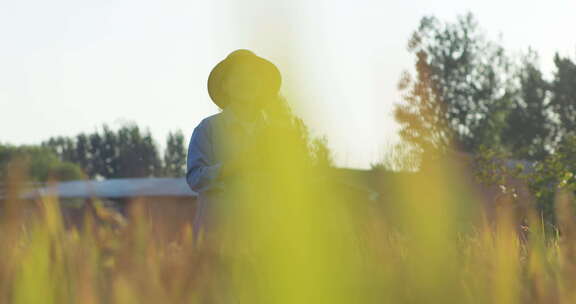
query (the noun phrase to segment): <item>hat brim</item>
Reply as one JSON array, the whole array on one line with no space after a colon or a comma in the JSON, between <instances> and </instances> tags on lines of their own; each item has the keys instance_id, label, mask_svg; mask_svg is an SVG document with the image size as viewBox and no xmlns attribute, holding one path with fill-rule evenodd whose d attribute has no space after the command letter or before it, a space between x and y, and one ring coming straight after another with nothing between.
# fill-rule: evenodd
<instances>
[{"instance_id":1,"label":"hat brim","mask_svg":"<svg viewBox=\"0 0 576 304\"><path fill-rule=\"evenodd\" d=\"M275 65L269 61L250 52L244 52L238 55L233 55L236 51L220 62L213 68L208 78L208 89L209 95L212 100L219 108L223 109L230 103L232 98L223 92L222 87L222 82L228 75L231 67L239 63L248 64L262 83L260 92L254 93L260 98L271 98L278 94L281 84L281 74Z\"/></svg>"}]
</instances>

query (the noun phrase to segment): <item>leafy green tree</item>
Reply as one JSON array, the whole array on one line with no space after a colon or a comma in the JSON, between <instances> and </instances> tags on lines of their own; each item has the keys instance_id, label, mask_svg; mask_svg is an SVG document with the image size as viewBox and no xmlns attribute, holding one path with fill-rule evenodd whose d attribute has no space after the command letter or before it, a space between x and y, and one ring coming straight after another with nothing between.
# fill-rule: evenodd
<instances>
[{"instance_id":1,"label":"leafy green tree","mask_svg":"<svg viewBox=\"0 0 576 304\"><path fill-rule=\"evenodd\" d=\"M105 177L111 177L116 176L119 169L118 148L118 138L117 134L106 125L104 125L102 131L102 144L99 148L101 160L101 167L98 172L100 176Z\"/></svg>"},{"instance_id":2,"label":"leafy green tree","mask_svg":"<svg viewBox=\"0 0 576 304\"><path fill-rule=\"evenodd\" d=\"M421 160L421 156L414 145L411 145L404 141L401 141L396 143L387 145L386 149L379 162L371 164L371 169L376 170L394 172L414 172L419 170Z\"/></svg>"},{"instance_id":3,"label":"leafy green tree","mask_svg":"<svg viewBox=\"0 0 576 304\"><path fill-rule=\"evenodd\" d=\"M502 142L512 154L515 158L534 160L541 160L549 153L553 146L554 137L553 132L555 128L549 101L550 85L543 77L542 73L537 64L538 57L535 52L531 51L523 59L522 65L517 74L520 83L518 96L514 98L511 107L506 116L506 126L502 132Z\"/></svg>"},{"instance_id":4,"label":"leafy green tree","mask_svg":"<svg viewBox=\"0 0 576 304\"><path fill-rule=\"evenodd\" d=\"M51 149L54 153L64 160L71 161L75 159L76 148L75 147L75 141L72 139L74 138L59 136L57 137L53 137L46 141L41 144L41 146Z\"/></svg>"},{"instance_id":5,"label":"leafy green tree","mask_svg":"<svg viewBox=\"0 0 576 304\"><path fill-rule=\"evenodd\" d=\"M569 58L560 56L556 53L554 60L556 70L551 87L552 96L551 101L551 105L560 123L557 128L555 133L559 142L567 134L576 132L576 63Z\"/></svg>"},{"instance_id":6,"label":"leafy green tree","mask_svg":"<svg viewBox=\"0 0 576 304\"><path fill-rule=\"evenodd\" d=\"M99 133L93 133L88 135L90 163L91 175L94 176L98 175L103 176L102 173L106 165L102 153L102 148L104 144L102 137Z\"/></svg>"},{"instance_id":7,"label":"leafy green tree","mask_svg":"<svg viewBox=\"0 0 576 304\"><path fill-rule=\"evenodd\" d=\"M28 168L28 176L32 181L39 182L45 182L51 179L62 181L80 179L84 176L80 167L69 162L64 162L59 159L57 155L45 147L35 146L22 146L0 145L0 180L4 179L9 168L12 163L17 160L26 161Z\"/></svg>"},{"instance_id":8,"label":"leafy green tree","mask_svg":"<svg viewBox=\"0 0 576 304\"><path fill-rule=\"evenodd\" d=\"M180 130L175 132L170 132L167 137L166 148L164 154L164 167L163 171L164 176L177 177L181 177L185 175L186 167L187 150L184 143L184 135Z\"/></svg>"},{"instance_id":9,"label":"leafy green tree","mask_svg":"<svg viewBox=\"0 0 576 304\"><path fill-rule=\"evenodd\" d=\"M420 149L420 152L441 151L445 149L450 143L451 139L451 134L444 108L431 84L430 67L427 61L427 54L420 51L417 55L416 72L416 79L412 79L410 74L404 73L399 83L399 88L403 93L404 104L397 105L395 112L395 117L401 126L400 135L406 142Z\"/></svg>"},{"instance_id":10,"label":"leafy green tree","mask_svg":"<svg viewBox=\"0 0 576 304\"><path fill-rule=\"evenodd\" d=\"M296 142L303 147L306 151L307 156L310 162L315 166L323 169L335 166L334 165L333 155L328 146L328 142L326 137L318 137L316 138L311 135L309 128L302 118L296 115L293 111L285 98L281 97L276 103L271 103L266 110L269 115L270 120L277 124L284 125L285 128L291 129L298 139Z\"/></svg>"},{"instance_id":11,"label":"leafy green tree","mask_svg":"<svg viewBox=\"0 0 576 304\"><path fill-rule=\"evenodd\" d=\"M397 106L395 110L395 117L401 126L400 134L407 141L417 145L424 149L442 149L452 144L462 151L473 152L483 144L492 146L501 144L500 131L505 125L505 115L515 91L509 75L513 67L501 46L485 38L472 14L458 17L456 23L444 23L433 17L424 17L409 42L408 50L416 56L416 76L413 80L409 74L404 74L398 87L403 94L404 103Z\"/></svg>"},{"instance_id":12,"label":"leafy green tree","mask_svg":"<svg viewBox=\"0 0 576 304\"><path fill-rule=\"evenodd\" d=\"M90 178L147 177L161 175L162 164L156 144L153 140L149 131L141 132L138 126L132 124L123 126L116 132L112 131L108 126L104 125L102 133L96 132L89 134L80 134L73 138L66 138L60 137L52 138L42 144L50 149L59 156L61 160L78 164Z\"/></svg>"},{"instance_id":13,"label":"leafy green tree","mask_svg":"<svg viewBox=\"0 0 576 304\"><path fill-rule=\"evenodd\" d=\"M118 149L117 160L117 169L113 177L117 178L132 177L146 177L159 176L161 172L162 167L156 144L153 140L149 131L141 133L137 125L126 125L118 130L118 140L117 145Z\"/></svg>"},{"instance_id":14,"label":"leafy green tree","mask_svg":"<svg viewBox=\"0 0 576 304\"><path fill-rule=\"evenodd\" d=\"M555 222L555 207L554 200L559 190L576 191L576 135L571 134L564 137L557 147L555 152L549 155L542 161L538 162L529 178L530 186L537 199L537 206L544 216L550 222Z\"/></svg>"},{"instance_id":15,"label":"leafy green tree","mask_svg":"<svg viewBox=\"0 0 576 304\"><path fill-rule=\"evenodd\" d=\"M88 136L83 133L77 136L76 141L76 148L73 157L72 161L82 167L85 172L90 176L94 176L94 172L92 164L92 159L90 143Z\"/></svg>"}]
</instances>

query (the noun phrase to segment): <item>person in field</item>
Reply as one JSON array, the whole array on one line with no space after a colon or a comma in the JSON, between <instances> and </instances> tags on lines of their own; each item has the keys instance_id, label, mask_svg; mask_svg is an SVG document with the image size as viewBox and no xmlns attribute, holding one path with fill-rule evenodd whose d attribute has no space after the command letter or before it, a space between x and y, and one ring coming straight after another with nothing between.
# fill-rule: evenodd
<instances>
[{"instance_id":1,"label":"person in field","mask_svg":"<svg viewBox=\"0 0 576 304\"><path fill-rule=\"evenodd\" d=\"M231 182L247 171L255 171L255 166L247 159L254 159L256 135L270 123L270 113L266 109L280 100L278 96L281 84L281 74L274 64L248 50L241 49L231 53L214 67L208 78L208 90L211 100L222 110L217 114L207 117L198 124L193 131L189 145L187 159L186 181L191 189L198 193L198 210L194 219L194 241L198 239L199 231L209 232L217 220L215 215L219 199Z\"/></svg>"}]
</instances>

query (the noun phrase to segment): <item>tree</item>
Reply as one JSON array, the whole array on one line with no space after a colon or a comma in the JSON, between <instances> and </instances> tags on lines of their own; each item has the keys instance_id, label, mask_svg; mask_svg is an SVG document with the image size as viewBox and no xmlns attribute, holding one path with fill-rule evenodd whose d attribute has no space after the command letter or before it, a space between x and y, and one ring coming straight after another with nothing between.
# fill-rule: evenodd
<instances>
[{"instance_id":1,"label":"tree","mask_svg":"<svg viewBox=\"0 0 576 304\"><path fill-rule=\"evenodd\" d=\"M504 127L504 119L514 93L513 84L509 76L512 66L503 49L500 45L485 38L472 14L458 17L456 23L442 23L433 17L424 17L409 42L408 50L416 56L416 76L414 80L407 72L402 76L399 86L405 102L395 108L395 117L402 127L400 133L404 140L417 145L423 150L441 150L452 144L462 151L469 152L476 151L482 145L499 145L501 141L499 130Z\"/></svg>"},{"instance_id":2,"label":"tree","mask_svg":"<svg viewBox=\"0 0 576 304\"><path fill-rule=\"evenodd\" d=\"M73 138L66 138L60 137L52 138L42 144L58 155L61 160L74 163L80 166L90 178L148 177L161 175L162 163L158 153L158 149L149 131L142 133L138 127L132 124L123 126L116 133L104 124L102 134L97 131L91 134L80 134Z\"/></svg>"},{"instance_id":3,"label":"tree","mask_svg":"<svg viewBox=\"0 0 576 304\"><path fill-rule=\"evenodd\" d=\"M568 134L559 142L554 153L547 156L544 160L537 162L533 171L528 177L529 184L537 199L536 204L545 219L551 223L555 223L555 199L560 191L567 191L576 192L576 134Z\"/></svg>"},{"instance_id":4,"label":"tree","mask_svg":"<svg viewBox=\"0 0 576 304\"><path fill-rule=\"evenodd\" d=\"M119 129L117 146L118 148L117 161L114 176L109 176L114 178L137 177L146 177L159 176L161 172L161 162L156 145L153 140L149 131L141 134L140 129L135 125L126 125Z\"/></svg>"},{"instance_id":5,"label":"tree","mask_svg":"<svg viewBox=\"0 0 576 304\"><path fill-rule=\"evenodd\" d=\"M537 64L538 57L535 52L531 51L524 57L522 65L517 74L520 83L519 94L513 101L512 106L506 117L506 126L503 131L502 138L503 144L507 146L507 150L516 158L534 160L541 160L551 151L553 144L553 137L554 123L551 117L551 112L549 100L549 84L544 78Z\"/></svg>"},{"instance_id":6,"label":"tree","mask_svg":"<svg viewBox=\"0 0 576 304\"><path fill-rule=\"evenodd\" d=\"M119 170L118 149L118 138L117 134L113 131L105 124L102 129L102 144L99 149L100 153L102 167L98 172L100 176L105 177L110 177L117 176L117 171Z\"/></svg>"},{"instance_id":7,"label":"tree","mask_svg":"<svg viewBox=\"0 0 576 304\"><path fill-rule=\"evenodd\" d=\"M19 160L23 161L27 164L28 170L27 174L31 181L38 182L45 182L51 179L62 181L80 179L84 176L80 167L69 162L63 162L49 149L45 147L35 146L22 146L0 145L0 180L4 179L9 168L14 161Z\"/></svg>"},{"instance_id":8,"label":"tree","mask_svg":"<svg viewBox=\"0 0 576 304\"><path fill-rule=\"evenodd\" d=\"M334 166L334 162L331 151L328 146L328 142L326 137L313 138L310 143L311 147L310 148L313 159L315 165L321 168L328 168Z\"/></svg>"},{"instance_id":9,"label":"tree","mask_svg":"<svg viewBox=\"0 0 576 304\"><path fill-rule=\"evenodd\" d=\"M554 60L556 71L552 82L551 89L552 94L551 101L551 105L560 123L556 129L557 140L560 141L566 134L575 133L576 131L576 64L569 58L560 56L556 53Z\"/></svg>"},{"instance_id":10,"label":"tree","mask_svg":"<svg viewBox=\"0 0 576 304\"><path fill-rule=\"evenodd\" d=\"M418 171L421 162L420 155L413 145L411 145L404 141L399 142L387 145L386 149L379 162L371 164L371 170L381 170L393 172L414 172Z\"/></svg>"},{"instance_id":11,"label":"tree","mask_svg":"<svg viewBox=\"0 0 576 304\"><path fill-rule=\"evenodd\" d=\"M184 137L181 131L172 132L168 134L167 143L163 159L159 155L158 148L151 135L149 130L142 132L136 124L126 124L116 131L111 130L107 125L103 125L102 130L88 134L82 133L74 137L53 137L42 143L42 146L49 150L62 161L73 163L81 167L89 178L113 178L165 176L180 177L185 176L187 151L184 142ZM303 120L293 114L285 100L279 99L278 103L271 103L268 108L269 118L276 123L290 130L298 139L297 143L302 145L309 155L312 162L320 166L331 166L333 162L325 139L311 139L308 130Z\"/></svg>"},{"instance_id":12,"label":"tree","mask_svg":"<svg viewBox=\"0 0 576 304\"><path fill-rule=\"evenodd\" d=\"M164 164L163 175L173 177L181 177L185 175L186 168L186 164L187 152L184 142L184 135L180 130L173 133L171 131L168 135L166 144L166 148L164 154Z\"/></svg>"},{"instance_id":13,"label":"tree","mask_svg":"<svg viewBox=\"0 0 576 304\"><path fill-rule=\"evenodd\" d=\"M426 152L442 150L448 146L451 140L451 134L445 114L445 110L441 102L438 101L438 96L431 83L430 71L430 67L427 61L427 54L421 51L417 55L416 71L417 79L413 80L410 74L404 73L399 84L399 89L404 92L403 97L405 103L397 106L395 110L395 118L401 124L400 136L408 143L420 148L421 152L428 151Z\"/></svg>"}]
</instances>

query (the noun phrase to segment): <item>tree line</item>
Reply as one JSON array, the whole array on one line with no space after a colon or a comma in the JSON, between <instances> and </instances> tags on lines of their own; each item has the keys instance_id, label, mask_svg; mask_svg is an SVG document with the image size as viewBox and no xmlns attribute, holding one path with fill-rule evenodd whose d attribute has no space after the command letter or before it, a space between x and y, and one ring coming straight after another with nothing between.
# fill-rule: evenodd
<instances>
[{"instance_id":1,"label":"tree line","mask_svg":"<svg viewBox=\"0 0 576 304\"><path fill-rule=\"evenodd\" d=\"M506 175L525 180L535 198L535 203L547 222L554 222L554 200L559 191L576 192L576 60L556 53L553 59L554 67L552 74L547 77L540 67L538 53L530 49L519 55L513 56L497 41L488 39L473 14L469 13L458 17L455 22L444 22L434 17L424 17L409 40L408 49L414 56L415 65L413 73L404 72L399 83L399 89L402 94L402 102L395 106L394 117L401 127L400 134L403 142L395 149L404 155L393 163L396 167L414 169L454 150L473 156L480 165L477 174L484 183L487 179L500 180ZM532 165L528 168L506 168L506 160L519 160Z\"/></svg>"},{"instance_id":2,"label":"tree line","mask_svg":"<svg viewBox=\"0 0 576 304\"><path fill-rule=\"evenodd\" d=\"M91 133L81 133L75 136L68 137L62 136L52 137L36 146L32 145L24 146L0 145L0 176L5 174L10 163L16 158L22 158L26 161L30 178L35 181L42 182L51 178L61 180L69 180L85 178L94 179L124 178L131 177L181 177L185 174L187 150L185 146L184 134L180 131L170 132L167 137L165 148L161 157L157 143L153 139L149 130L143 130L135 124L127 124L114 131L106 125Z\"/></svg>"},{"instance_id":3,"label":"tree line","mask_svg":"<svg viewBox=\"0 0 576 304\"><path fill-rule=\"evenodd\" d=\"M75 136L56 136L44 141L39 145L25 146L0 145L0 180L2 180L12 162L16 159L24 159L27 167L28 174L33 181L44 182L50 179L61 180L126 178L141 177L184 177L186 168L187 149L182 131L170 132L167 137L165 147L161 155L158 145L152 137L148 129L143 130L135 124L126 124L115 131L105 124L100 129L90 133L81 133ZM299 135L299 139L307 148L313 164L322 167L328 167L333 165L332 157L325 138L311 138L308 128L302 120L291 113L287 104L283 104L291 126Z\"/></svg>"},{"instance_id":4,"label":"tree line","mask_svg":"<svg viewBox=\"0 0 576 304\"><path fill-rule=\"evenodd\" d=\"M539 64L539 57L536 51L530 49L518 56L511 56L498 41L488 39L473 14L469 13L458 17L455 22L443 22L434 17L424 17L409 40L408 49L415 57L415 73L403 73L398 86L404 100L395 107L395 118L401 127L400 134L403 140L419 152L428 151L441 151L449 147L468 153L477 153L486 147L505 153L514 158L537 161L542 161L566 144L576 132L576 60L556 54L554 58L554 70L551 79L546 78Z\"/></svg>"},{"instance_id":5,"label":"tree line","mask_svg":"<svg viewBox=\"0 0 576 304\"><path fill-rule=\"evenodd\" d=\"M114 131L108 125L103 125L101 129L90 133L82 133L72 137L54 137L42 142L41 146L47 148L58 156L60 160L76 164L81 168L87 178L102 178L153 177L180 177L184 176L186 165L186 151L184 136L181 131L171 132L167 136L166 145L161 157L158 146L152 137L149 130L143 130L135 124L127 124Z\"/></svg>"}]
</instances>

